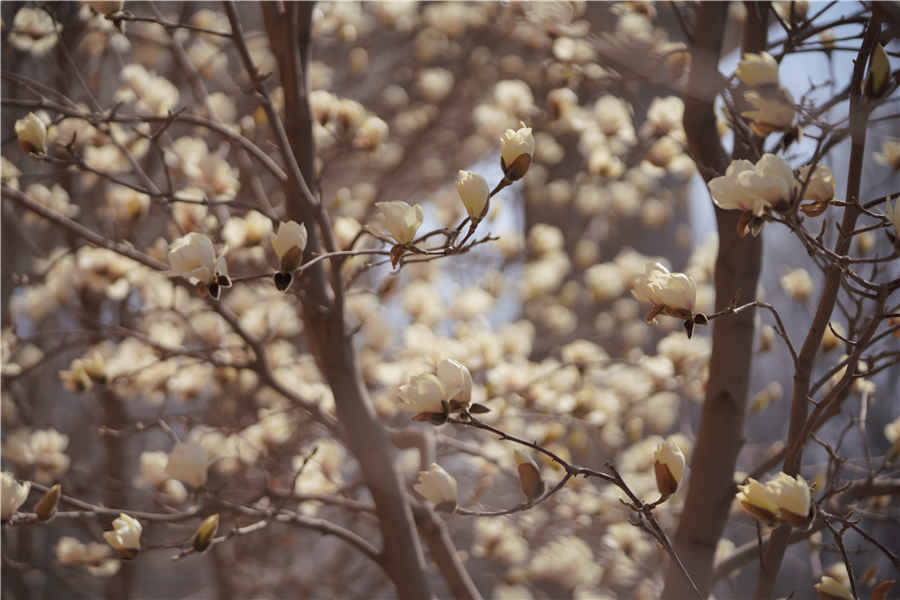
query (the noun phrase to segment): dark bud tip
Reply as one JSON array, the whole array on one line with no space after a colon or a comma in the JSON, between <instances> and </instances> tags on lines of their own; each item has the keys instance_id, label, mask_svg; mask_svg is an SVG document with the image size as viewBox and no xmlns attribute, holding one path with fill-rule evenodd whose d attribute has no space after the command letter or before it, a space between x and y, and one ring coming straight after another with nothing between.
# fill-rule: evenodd
<instances>
[{"instance_id":1,"label":"dark bud tip","mask_svg":"<svg viewBox=\"0 0 900 600\"><path fill-rule=\"evenodd\" d=\"M278 271L273 276L274 283L277 289L282 292L286 292L290 287L293 281L293 277L292 273L284 271Z\"/></svg>"}]
</instances>

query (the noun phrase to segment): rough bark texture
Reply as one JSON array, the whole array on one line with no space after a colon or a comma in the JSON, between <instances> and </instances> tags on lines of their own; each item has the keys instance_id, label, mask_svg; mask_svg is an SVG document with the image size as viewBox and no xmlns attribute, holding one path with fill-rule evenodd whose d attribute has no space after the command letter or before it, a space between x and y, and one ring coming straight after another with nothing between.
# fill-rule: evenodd
<instances>
[{"instance_id":1,"label":"rough bark texture","mask_svg":"<svg viewBox=\"0 0 900 600\"><path fill-rule=\"evenodd\" d=\"M745 311L737 315L715 320L710 375L691 468L691 479L685 506L674 539L674 548L694 582L704 596L709 594L715 549L726 524L733 494L733 474L738 454L743 442L754 334L754 311ZM685 106L684 124L691 151L700 165L707 181L724 170L729 162L716 129L713 101L720 88L720 75L717 69L728 3L701 3L692 50L692 67ZM738 290L742 290L741 303L754 302L761 265L762 244L760 238L737 236L736 227L740 215L738 211L726 211L716 208L719 240L719 250L715 269L716 311L724 309ZM685 581L673 566L669 566L663 598L683 598L686 594Z\"/></svg>"},{"instance_id":2,"label":"rough bark texture","mask_svg":"<svg viewBox=\"0 0 900 600\"><path fill-rule=\"evenodd\" d=\"M432 596L425 574L424 559L403 483L393 464L390 444L365 388L352 341L343 319L343 296L340 289L336 297L325 270L318 264L303 283L305 293L327 311L304 310L304 321L309 341L322 371L334 394L338 418L345 432L344 441L359 461L360 469L373 498L384 539L383 563L401 598L427 598ZM299 168L309 189L316 189L315 152L307 94L311 49L310 40L313 3L267 3L263 7L266 27L278 64L285 95L284 127ZM289 176L286 186L288 218L305 223L309 234L307 253L322 253L321 237L330 235L330 231L321 232L322 215L311 214L300 200L305 194ZM340 286L341 282L335 278L332 285Z\"/></svg>"}]
</instances>

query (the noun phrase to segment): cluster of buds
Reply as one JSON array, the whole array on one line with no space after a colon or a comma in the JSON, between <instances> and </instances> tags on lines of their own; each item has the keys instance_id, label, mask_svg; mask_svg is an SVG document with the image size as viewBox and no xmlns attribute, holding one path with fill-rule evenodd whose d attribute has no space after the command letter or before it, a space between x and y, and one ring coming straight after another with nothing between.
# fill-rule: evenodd
<instances>
[{"instance_id":1,"label":"cluster of buds","mask_svg":"<svg viewBox=\"0 0 900 600\"><path fill-rule=\"evenodd\" d=\"M492 194L525 176L531 163L535 148L535 142L531 129L520 122L520 128L516 130L508 129L500 138L501 165L504 175L503 179L497 189L492 193L486 179L479 174L469 171L460 171L457 183L457 191L471 221L471 230L475 229L488 213ZM368 231L379 238L391 238L394 243L390 253L391 265L396 268L404 254L414 250L413 246L417 233L425 218L424 209L419 205L412 206L402 201L392 201L375 203L380 212L375 217L380 223L367 225Z\"/></svg>"},{"instance_id":2,"label":"cluster of buds","mask_svg":"<svg viewBox=\"0 0 900 600\"><path fill-rule=\"evenodd\" d=\"M691 338L695 325L708 325L708 318L703 314L694 312L697 290L696 282L691 276L681 273L671 273L660 262L647 262L645 266L645 274L633 274L630 279L634 287L632 294L639 300L652 304L651 311L645 319L647 323L657 324L656 318L660 313L683 320L686 333Z\"/></svg>"},{"instance_id":3,"label":"cluster of buds","mask_svg":"<svg viewBox=\"0 0 900 600\"><path fill-rule=\"evenodd\" d=\"M774 132L784 132L791 142L802 138L802 130L794 125L796 109L791 93L780 84L778 74L778 63L768 52L758 54L746 53L735 73L738 79L750 89L744 92L744 98L755 110L742 112L741 116L749 120L751 130L757 135L764 138Z\"/></svg>"},{"instance_id":4,"label":"cluster of buds","mask_svg":"<svg viewBox=\"0 0 900 600\"><path fill-rule=\"evenodd\" d=\"M202 295L208 294L214 299L219 299L221 288L232 286L227 269L225 257L227 246L223 249L222 254L217 256L214 244L208 235L200 233L192 232L172 243L169 248L169 259L172 269L164 273L170 277L182 276L196 283L198 293Z\"/></svg>"},{"instance_id":5,"label":"cluster of buds","mask_svg":"<svg viewBox=\"0 0 900 600\"><path fill-rule=\"evenodd\" d=\"M747 484L738 486L739 491L737 497L747 511L763 524L771 526L777 523L786 523L804 530L810 527L816 515L816 504L811 501L810 489L806 481L799 475L793 478L782 472L765 485L749 477Z\"/></svg>"},{"instance_id":6,"label":"cluster of buds","mask_svg":"<svg viewBox=\"0 0 900 600\"><path fill-rule=\"evenodd\" d=\"M452 413L460 413L464 419L471 413L478 414L489 412L487 407L471 402L473 383L469 370L463 364L451 359L445 359L437 364L437 376L429 373L411 377L410 383L400 387L398 397L404 402L398 405L401 410L416 413L412 420L419 422L429 422L434 425L443 425Z\"/></svg>"}]
</instances>

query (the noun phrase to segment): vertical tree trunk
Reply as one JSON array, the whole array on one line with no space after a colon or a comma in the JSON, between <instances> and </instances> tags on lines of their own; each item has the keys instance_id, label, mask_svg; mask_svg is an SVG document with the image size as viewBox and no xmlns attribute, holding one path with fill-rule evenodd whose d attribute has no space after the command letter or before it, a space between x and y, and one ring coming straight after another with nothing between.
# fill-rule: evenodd
<instances>
[{"instance_id":1,"label":"vertical tree trunk","mask_svg":"<svg viewBox=\"0 0 900 600\"><path fill-rule=\"evenodd\" d=\"M303 316L311 349L334 394L338 418L345 431L344 441L358 460L363 477L373 497L384 540L383 563L401 598L428 598L432 596L426 577L424 558L402 480L393 463L391 446L363 382L352 340L344 322L342 285L335 268L331 283L322 262L304 274L304 292L325 310L321 312L306 308ZM297 163L308 188L316 190L315 151L310 110L308 102L312 12L314 3L283 3L267 2L262 5L266 27L278 65L285 96L284 127ZM304 193L290 176L286 185L288 218L305 223L309 234L306 254L322 252L322 236L330 237L331 231L320 231L319 224L327 222L327 214L312 214L300 200Z\"/></svg>"},{"instance_id":2,"label":"vertical tree trunk","mask_svg":"<svg viewBox=\"0 0 900 600\"><path fill-rule=\"evenodd\" d=\"M754 311L750 310L714 321L710 374L691 469L691 480L685 504L674 539L674 548L698 589L705 596L710 593L714 553L727 521L734 492L733 475L738 454L744 440L744 422L749 391L754 329ZM685 105L684 125L691 152L700 165L707 181L718 173L723 173L729 161L717 134L713 102L721 86L718 63L729 3L705 2L700 5L692 51L692 66ZM761 265L762 238L738 237L736 227L740 215L738 211L725 211L716 207L719 247L715 270L716 311L724 309L738 290L742 290L741 303L754 302ZM674 566L669 566L663 598L685 598L686 590L683 578ZM754 18L748 13L748 22Z\"/></svg>"}]
</instances>

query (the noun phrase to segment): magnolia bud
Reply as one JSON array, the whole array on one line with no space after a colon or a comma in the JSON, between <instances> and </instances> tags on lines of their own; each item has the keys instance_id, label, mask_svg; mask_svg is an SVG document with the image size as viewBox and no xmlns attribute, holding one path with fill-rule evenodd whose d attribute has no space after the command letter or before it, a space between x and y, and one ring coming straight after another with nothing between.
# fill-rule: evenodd
<instances>
[{"instance_id":1,"label":"magnolia bud","mask_svg":"<svg viewBox=\"0 0 900 600\"><path fill-rule=\"evenodd\" d=\"M56 484L50 488L37 504L35 508L35 512L39 521L44 522L51 521L56 514L61 494L61 484Z\"/></svg>"},{"instance_id":2,"label":"magnolia bud","mask_svg":"<svg viewBox=\"0 0 900 600\"><path fill-rule=\"evenodd\" d=\"M517 449L515 451L515 458L520 479L521 489L530 502L544 495L545 485L540 474L540 470L535 461L527 454Z\"/></svg>"},{"instance_id":3,"label":"magnolia bud","mask_svg":"<svg viewBox=\"0 0 900 600\"><path fill-rule=\"evenodd\" d=\"M654 455L655 461L654 465L658 488L661 495L665 497L670 496L676 492L683 476L686 460L680 448L672 441L659 444Z\"/></svg>"},{"instance_id":4,"label":"magnolia bud","mask_svg":"<svg viewBox=\"0 0 900 600\"><path fill-rule=\"evenodd\" d=\"M198 553L204 553L212 547L212 543L218 528L219 518L219 514L214 514L207 518L203 522L193 535L191 539L191 545L194 551Z\"/></svg>"},{"instance_id":5,"label":"magnolia bud","mask_svg":"<svg viewBox=\"0 0 900 600\"><path fill-rule=\"evenodd\" d=\"M524 123L520 121L520 127L516 132L508 128L501 138L501 167L507 180L511 182L522 178L528 171L535 148L535 142L531 128L526 127Z\"/></svg>"},{"instance_id":6,"label":"magnolia bud","mask_svg":"<svg viewBox=\"0 0 900 600\"><path fill-rule=\"evenodd\" d=\"M36 116L30 112L25 118L18 120L15 124L15 131L18 137L20 146L25 153L41 153L45 150L47 133L45 124Z\"/></svg>"},{"instance_id":7,"label":"magnolia bud","mask_svg":"<svg viewBox=\"0 0 900 600\"><path fill-rule=\"evenodd\" d=\"M864 87L866 96L870 98L880 98L890 87L891 70L889 58L881 43L876 43L870 61L868 73L865 82Z\"/></svg>"}]
</instances>

